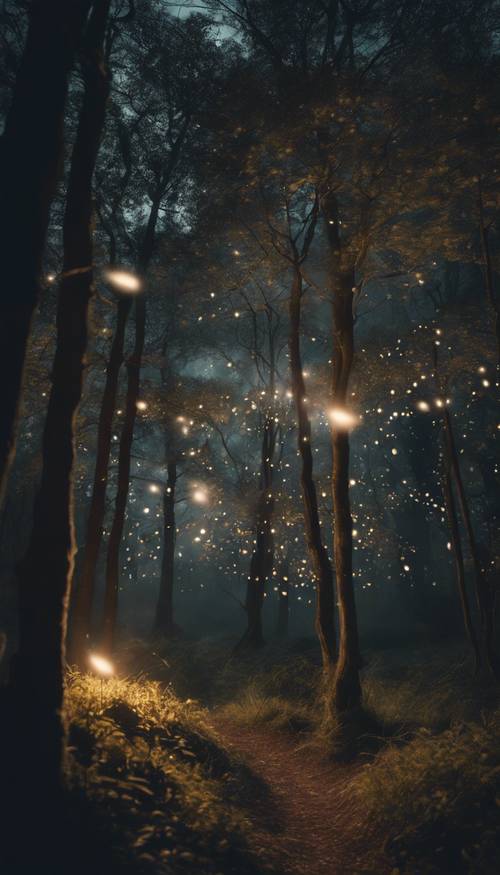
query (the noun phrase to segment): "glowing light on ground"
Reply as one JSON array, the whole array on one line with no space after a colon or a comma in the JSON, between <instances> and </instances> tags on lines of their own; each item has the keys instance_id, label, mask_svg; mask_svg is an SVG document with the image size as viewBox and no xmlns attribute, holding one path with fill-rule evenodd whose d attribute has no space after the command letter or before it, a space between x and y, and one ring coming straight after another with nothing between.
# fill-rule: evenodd
<instances>
[{"instance_id":1,"label":"glowing light on ground","mask_svg":"<svg viewBox=\"0 0 500 875\"><path fill-rule=\"evenodd\" d=\"M142 401L137 401L136 406L137 410L141 411L145 411L147 408L148 407L147 402L140 400Z\"/></svg>"},{"instance_id":2,"label":"glowing light on ground","mask_svg":"<svg viewBox=\"0 0 500 875\"><path fill-rule=\"evenodd\" d=\"M104 676L110 676L114 674L114 667L112 663L107 659L97 654L91 653L89 656L89 662L91 666L99 675Z\"/></svg>"},{"instance_id":3,"label":"glowing light on ground","mask_svg":"<svg viewBox=\"0 0 500 875\"><path fill-rule=\"evenodd\" d=\"M137 294L141 289L141 280L134 274L124 270L110 270L106 272L106 279L108 283L118 290L130 294Z\"/></svg>"}]
</instances>

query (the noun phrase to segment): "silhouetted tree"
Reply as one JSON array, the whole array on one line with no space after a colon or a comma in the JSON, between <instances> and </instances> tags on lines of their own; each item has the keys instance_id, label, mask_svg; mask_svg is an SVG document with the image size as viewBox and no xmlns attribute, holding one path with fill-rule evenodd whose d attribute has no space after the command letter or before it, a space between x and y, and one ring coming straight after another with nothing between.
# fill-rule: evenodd
<instances>
[{"instance_id":1,"label":"silhouetted tree","mask_svg":"<svg viewBox=\"0 0 500 875\"><path fill-rule=\"evenodd\" d=\"M8 291L1 296L0 337L1 363L9 378L3 391L3 412L0 428L0 500L3 494L15 446L15 430L26 348L32 317L39 298L42 260L51 204L58 178L63 152L63 127L68 80L90 5L90 0L76 0L71 5L61 0L38 0L31 4L28 32L1 144L0 191L0 236L3 287Z\"/></svg>"}]
</instances>

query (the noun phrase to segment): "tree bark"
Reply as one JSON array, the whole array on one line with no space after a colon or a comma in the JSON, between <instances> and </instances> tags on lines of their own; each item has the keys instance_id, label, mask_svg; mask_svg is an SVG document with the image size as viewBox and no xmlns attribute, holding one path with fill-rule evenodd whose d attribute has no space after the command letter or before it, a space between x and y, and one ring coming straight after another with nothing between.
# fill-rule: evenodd
<instances>
[{"instance_id":1,"label":"tree bark","mask_svg":"<svg viewBox=\"0 0 500 875\"><path fill-rule=\"evenodd\" d=\"M102 649L109 654L113 650L118 610L118 596L120 576L120 548L123 532L130 480L131 453L140 387L140 373L145 339L146 307L143 291L135 300L135 340L133 352L127 363L127 391L124 418L119 447L118 478L114 515L108 546L106 565L106 579L101 639ZM159 190L152 202L144 235L138 256L138 273L144 278L149 266L154 250L162 187L159 182Z\"/></svg>"},{"instance_id":2,"label":"tree bark","mask_svg":"<svg viewBox=\"0 0 500 875\"><path fill-rule=\"evenodd\" d=\"M76 590L73 610L71 640L71 660L79 664L84 664L86 651L90 638L92 614L97 567L102 540L108 479L108 469L111 450L113 420L115 412L120 370L123 360L126 326L132 303L130 297L123 297L118 301L116 326L106 373L106 379L98 425L97 452L91 501L86 530L84 559L80 579Z\"/></svg>"},{"instance_id":3,"label":"tree bark","mask_svg":"<svg viewBox=\"0 0 500 875\"><path fill-rule=\"evenodd\" d=\"M334 710L339 714L360 705L361 700L361 688L359 676L360 657L356 608L353 581L352 556L352 522L349 487L349 431L334 423L331 430L333 463L332 474L332 488L334 523L334 555L339 616L339 651L334 684ZM332 392L332 401L335 406L345 407L354 351L353 289L355 285L354 267L343 265L336 202L333 196L329 195L323 199L322 206L329 246L329 279L332 298L332 324L334 347L334 358Z\"/></svg>"},{"instance_id":4,"label":"tree bark","mask_svg":"<svg viewBox=\"0 0 500 875\"><path fill-rule=\"evenodd\" d=\"M479 216L479 226L485 287L487 300L493 315L494 329L497 347L497 364L500 365L500 307L495 292L491 256L489 234L489 229L485 223L483 198L481 181L479 181L478 186Z\"/></svg>"},{"instance_id":5,"label":"tree bark","mask_svg":"<svg viewBox=\"0 0 500 875\"><path fill-rule=\"evenodd\" d=\"M324 668L329 669L334 664L336 656L336 641L334 619L335 610L333 574L326 547L323 543L319 515L316 488L313 475L313 459L311 445L311 428L305 401L306 389L303 374L300 345L302 282L300 271L295 269L289 303L290 327L289 345L292 389L296 412L298 430L297 434L298 448L301 459L301 486L306 540L309 554L316 581L316 630L320 643Z\"/></svg>"},{"instance_id":6,"label":"tree bark","mask_svg":"<svg viewBox=\"0 0 500 875\"><path fill-rule=\"evenodd\" d=\"M494 678L499 678L499 668L494 646L494 601L492 592L481 565L481 561L472 523L470 511L461 473L449 411L444 407L443 412L443 423L447 454L456 487L458 502L467 537L468 543L473 565L474 590L480 618L480 628L481 656Z\"/></svg>"},{"instance_id":7,"label":"tree bark","mask_svg":"<svg viewBox=\"0 0 500 875\"><path fill-rule=\"evenodd\" d=\"M42 260L51 204L56 186L63 154L63 128L68 79L90 4L90 0L34 0L30 6L30 19L25 47L1 144L0 197L0 254L4 292L0 297L0 367L2 373L10 375L2 390L2 416L0 420L0 502L3 497L6 481L15 450L15 431L26 349L33 314L39 297Z\"/></svg>"},{"instance_id":8,"label":"tree bark","mask_svg":"<svg viewBox=\"0 0 500 875\"><path fill-rule=\"evenodd\" d=\"M62 787L65 744L65 730L63 710L67 610L75 553L72 483L74 456L74 422L81 396L87 343L87 314L93 287L92 180L102 132L109 89L109 76L104 64L102 49L110 0L102 0L94 9L87 29L83 67L85 90L69 176L64 223L64 263L58 297L56 350L52 374L52 384L43 436L43 462L41 484L35 501L32 533L26 555L19 568L19 648L13 681L18 703L19 733L25 772L30 785L43 786L45 800L57 795Z\"/></svg>"},{"instance_id":9,"label":"tree bark","mask_svg":"<svg viewBox=\"0 0 500 875\"><path fill-rule=\"evenodd\" d=\"M444 498L450 533L450 540L455 569L456 580L461 606L465 630L474 653L476 672L479 668L481 660L479 645L473 623L465 579L465 572L461 536L458 521L455 499L453 492L452 475L452 465L447 438L443 442L444 454L443 475L442 480Z\"/></svg>"},{"instance_id":10,"label":"tree bark","mask_svg":"<svg viewBox=\"0 0 500 875\"><path fill-rule=\"evenodd\" d=\"M109 539L106 566L106 584L104 602L101 644L103 651L109 654L113 649L118 606L118 597L120 574L120 548L123 532L130 479L131 453L140 387L140 373L145 336L145 301L142 294L135 300L135 342L133 351L127 363L128 384L123 426L120 439L117 489L114 516Z\"/></svg>"},{"instance_id":11,"label":"tree bark","mask_svg":"<svg viewBox=\"0 0 500 875\"><path fill-rule=\"evenodd\" d=\"M276 634L278 638L282 640L288 638L290 605L290 592L289 569L288 563L285 559L280 565L278 575L279 594L278 609L278 615L276 629Z\"/></svg>"},{"instance_id":12,"label":"tree bark","mask_svg":"<svg viewBox=\"0 0 500 875\"><path fill-rule=\"evenodd\" d=\"M177 473L176 460L172 460L167 463L167 485L163 497L163 508L164 526L163 549L159 596L157 604L153 631L155 635L169 638L175 636L179 631L174 621L173 593L174 589L175 546L176 538L175 501Z\"/></svg>"},{"instance_id":13,"label":"tree bark","mask_svg":"<svg viewBox=\"0 0 500 875\"><path fill-rule=\"evenodd\" d=\"M251 559L245 604L247 619L247 629L235 648L235 653L258 648L264 644L262 625L262 611L266 585L272 573L274 558L274 538L271 530L274 510L273 473L273 465L276 443L276 432L274 420L267 418L264 426L261 453L261 488L257 507L256 544Z\"/></svg>"}]
</instances>

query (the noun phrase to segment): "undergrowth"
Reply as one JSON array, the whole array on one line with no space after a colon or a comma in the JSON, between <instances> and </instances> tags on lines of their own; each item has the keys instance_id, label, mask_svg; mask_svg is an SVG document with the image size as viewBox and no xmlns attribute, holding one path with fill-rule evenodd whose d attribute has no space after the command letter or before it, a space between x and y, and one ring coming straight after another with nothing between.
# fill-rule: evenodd
<instances>
[{"instance_id":1,"label":"undergrowth","mask_svg":"<svg viewBox=\"0 0 500 875\"><path fill-rule=\"evenodd\" d=\"M244 875L268 871L261 859L258 866L248 847L247 835L250 828L244 801L245 784L252 781L251 775L223 749L207 723L205 713L194 701L179 698L172 691L144 678L133 680L111 678L102 684L95 677L72 672L68 678L67 709L70 726L70 754L68 768L73 794L98 832L100 843L110 843L113 849L113 871L153 872L157 875L181 875L185 873ZM248 795L254 797L263 789L251 785Z\"/></svg>"},{"instance_id":2,"label":"undergrowth","mask_svg":"<svg viewBox=\"0 0 500 875\"><path fill-rule=\"evenodd\" d=\"M356 717L354 730L364 737L355 777L344 791L357 805L383 838L390 871L414 875L497 875L500 871L500 713L497 687L479 683L474 676L471 661L460 647L449 647L391 653L368 653L363 678L364 708ZM249 726L266 726L270 729L298 733L323 754L331 755L339 741L335 725L325 722L321 691L321 671L316 652L273 647L241 662L204 643L207 694L223 719ZM173 677L179 671L188 689L189 673L184 654L185 644L168 645L163 652ZM344 729L348 734L354 728L348 725Z\"/></svg>"},{"instance_id":3,"label":"undergrowth","mask_svg":"<svg viewBox=\"0 0 500 875\"><path fill-rule=\"evenodd\" d=\"M282 696L263 693L256 684L251 684L236 702L225 705L221 710L221 715L232 722L248 725L265 725L276 731L293 731L306 732L312 730L314 723L312 709L309 705L291 701Z\"/></svg>"},{"instance_id":4,"label":"undergrowth","mask_svg":"<svg viewBox=\"0 0 500 875\"><path fill-rule=\"evenodd\" d=\"M422 728L405 746L392 744L381 753L357 775L347 792L355 795L372 820L386 834L386 852L398 871L415 875L436 875L441 872L450 875L498 875L500 868L500 711L496 710L478 722L462 723L436 734Z\"/></svg>"}]
</instances>

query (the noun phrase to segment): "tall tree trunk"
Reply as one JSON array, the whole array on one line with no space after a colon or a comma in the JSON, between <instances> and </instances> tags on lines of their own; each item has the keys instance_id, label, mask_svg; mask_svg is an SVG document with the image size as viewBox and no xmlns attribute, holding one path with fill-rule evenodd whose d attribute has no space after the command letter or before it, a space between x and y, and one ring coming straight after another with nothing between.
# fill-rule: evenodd
<instances>
[{"instance_id":1,"label":"tall tree trunk","mask_svg":"<svg viewBox=\"0 0 500 875\"><path fill-rule=\"evenodd\" d=\"M352 522L349 487L349 430L333 422L331 431L333 463L332 470L332 488L334 523L334 555L339 616L339 651L334 688L334 704L336 712L340 714L361 704L361 688L359 674L360 654L352 566ZM353 290L355 285L354 269L343 265L336 202L332 194L323 199L322 205L329 247L329 279L332 298L332 323L334 346L334 358L332 392L332 400L335 407L345 408L354 350Z\"/></svg>"},{"instance_id":2,"label":"tall tree trunk","mask_svg":"<svg viewBox=\"0 0 500 875\"><path fill-rule=\"evenodd\" d=\"M71 660L83 665L90 634L97 567L103 534L108 478L108 469L111 450L113 420L115 412L120 370L123 360L126 326L132 302L130 297L123 297L118 301L116 326L106 373L106 378L98 426L96 463L90 507L86 529L84 560L74 599L71 636Z\"/></svg>"},{"instance_id":3,"label":"tall tree trunk","mask_svg":"<svg viewBox=\"0 0 500 875\"><path fill-rule=\"evenodd\" d=\"M456 487L458 502L467 537L468 544L473 564L473 573L475 596L480 618L481 640L481 655L493 676L499 678L499 668L494 646L494 601L492 592L481 565L481 561L472 523L470 511L461 473L449 411L444 407L443 414L444 437L446 444L446 450Z\"/></svg>"},{"instance_id":4,"label":"tall tree trunk","mask_svg":"<svg viewBox=\"0 0 500 875\"><path fill-rule=\"evenodd\" d=\"M30 5L30 18L26 42L1 143L0 180L0 258L4 291L0 298L0 370L10 378L4 381L2 393L2 416L0 420L0 502L3 495L15 448L15 431L26 349L32 316L39 297L42 260L51 204L53 198L63 154L63 127L68 79L90 4L90 0L35 0Z\"/></svg>"},{"instance_id":5,"label":"tall tree trunk","mask_svg":"<svg viewBox=\"0 0 500 875\"><path fill-rule=\"evenodd\" d=\"M123 426L120 439L117 489L114 516L109 539L106 566L106 577L101 644L104 651L110 654L113 648L118 606L118 597L120 574L120 548L123 532L130 479L131 453L140 387L140 372L145 336L145 302L142 294L135 300L135 342L133 351L127 363L128 384Z\"/></svg>"},{"instance_id":6,"label":"tall tree trunk","mask_svg":"<svg viewBox=\"0 0 500 875\"><path fill-rule=\"evenodd\" d=\"M479 179L478 188L479 216L479 226L486 296L493 315L494 329L497 346L497 364L500 365L500 307L495 292L490 248L489 231L485 221L483 197L481 181Z\"/></svg>"},{"instance_id":7,"label":"tall tree trunk","mask_svg":"<svg viewBox=\"0 0 500 875\"><path fill-rule=\"evenodd\" d=\"M172 637L179 631L174 621L173 597L174 583L175 550L176 534L175 501L177 474L177 465L175 459L167 462L167 482L166 489L163 495L163 506L164 528L162 564L161 570L160 587L153 630L155 635L166 637Z\"/></svg>"},{"instance_id":8,"label":"tall tree trunk","mask_svg":"<svg viewBox=\"0 0 500 875\"><path fill-rule=\"evenodd\" d=\"M428 521L424 512L421 517L421 524L416 526L413 512L406 517L407 531L400 531L401 535L412 541L416 547L416 552L414 560L415 568L414 576L419 579L419 586L408 587L407 593L410 598L411 609L416 620L425 624L431 622L435 594L432 585L432 565L433 559L432 550L431 525ZM418 419L418 430L416 434L416 441L417 447L409 447L408 460L418 489L424 495L431 487L430 479L434 468L438 462L437 456L438 450L434 436L432 423L425 416ZM394 488L398 488L398 476L395 471L392 477Z\"/></svg>"},{"instance_id":9,"label":"tall tree trunk","mask_svg":"<svg viewBox=\"0 0 500 875\"><path fill-rule=\"evenodd\" d=\"M323 543L322 538L316 490L313 474L313 460L311 444L311 428L305 401L306 389L303 374L300 345L302 282L300 271L295 269L289 303L290 325L289 345L292 389L295 405L298 429L297 436L298 448L301 459L301 484L306 540L309 554L316 581L316 631L320 642L324 669L329 669L335 663L336 647L334 618L335 610L333 574L326 547Z\"/></svg>"},{"instance_id":10,"label":"tall tree trunk","mask_svg":"<svg viewBox=\"0 0 500 875\"><path fill-rule=\"evenodd\" d=\"M75 550L72 492L72 477L74 458L74 422L81 396L87 341L87 314L93 286L92 203L92 179L102 131L109 88L109 77L104 64L102 48L110 0L102 0L95 6L87 31L84 64L85 92L71 164L64 220L64 263L58 298L56 350L52 374L52 385L43 435L43 462L41 484L35 501L32 534L26 555L19 568L19 647L14 678L19 720L18 731L28 782L43 788L44 800L57 797L62 785L65 742L65 730L63 708L67 610Z\"/></svg>"},{"instance_id":11,"label":"tall tree trunk","mask_svg":"<svg viewBox=\"0 0 500 875\"><path fill-rule=\"evenodd\" d=\"M443 486L443 492L450 534L450 542L455 568L456 579L465 630L474 653L476 672L479 668L481 660L479 646L472 618L465 578L465 572L461 536L458 521L455 499L453 492L452 473L452 463L448 442L445 437L443 444L444 459L442 480Z\"/></svg>"},{"instance_id":12,"label":"tall tree trunk","mask_svg":"<svg viewBox=\"0 0 500 875\"><path fill-rule=\"evenodd\" d=\"M257 506L256 543L251 559L245 604L247 619L247 629L235 648L235 654L260 647L264 644L262 625L262 611L266 585L272 573L274 558L274 538L271 530L274 510L273 473L273 465L276 443L276 428L273 420L268 418L264 424L261 454L261 488Z\"/></svg>"},{"instance_id":13,"label":"tall tree trunk","mask_svg":"<svg viewBox=\"0 0 500 875\"><path fill-rule=\"evenodd\" d=\"M131 453L140 387L140 373L145 339L146 307L143 291L135 300L135 340L133 352L127 363L127 391L124 418L119 447L118 479L114 515L108 546L106 565L106 581L104 601L101 643L104 650L109 654L113 648L118 610L118 597L120 574L120 548L123 532L130 479ZM138 257L138 273L144 278L153 255L161 197L160 186L159 192L152 202L145 232Z\"/></svg>"},{"instance_id":14,"label":"tall tree trunk","mask_svg":"<svg viewBox=\"0 0 500 875\"><path fill-rule=\"evenodd\" d=\"M276 636L280 639L285 639L288 637L290 605L290 591L289 568L288 563L285 558L280 564L278 572L279 602L278 600L278 613L276 629Z\"/></svg>"}]
</instances>

